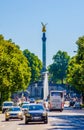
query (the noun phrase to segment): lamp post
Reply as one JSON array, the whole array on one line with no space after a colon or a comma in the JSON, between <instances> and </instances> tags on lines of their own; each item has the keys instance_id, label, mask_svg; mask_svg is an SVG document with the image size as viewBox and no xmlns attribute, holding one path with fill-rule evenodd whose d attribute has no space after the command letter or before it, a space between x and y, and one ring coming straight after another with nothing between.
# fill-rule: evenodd
<instances>
[{"instance_id":1,"label":"lamp post","mask_svg":"<svg viewBox=\"0 0 84 130\"><path fill-rule=\"evenodd\" d=\"M37 94L37 83L35 83L35 97L39 96Z\"/></svg>"}]
</instances>

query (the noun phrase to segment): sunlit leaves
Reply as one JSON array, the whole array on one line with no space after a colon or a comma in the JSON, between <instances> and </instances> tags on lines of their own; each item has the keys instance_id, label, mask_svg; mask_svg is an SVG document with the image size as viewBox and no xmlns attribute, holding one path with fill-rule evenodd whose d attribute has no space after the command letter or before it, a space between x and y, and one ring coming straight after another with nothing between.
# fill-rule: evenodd
<instances>
[{"instance_id":1,"label":"sunlit leaves","mask_svg":"<svg viewBox=\"0 0 84 130\"><path fill-rule=\"evenodd\" d=\"M68 69L67 74L67 82L72 85L79 91L84 93L84 35L83 37L79 37L79 38L76 43L78 47L77 53L76 56L75 56L72 58L71 58Z\"/></svg>"},{"instance_id":2,"label":"sunlit leaves","mask_svg":"<svg viewBox=\"0 0 84 130\"><path fill-rule=\"evenodd\" d=\"M14 44L9 40L10 41L4 40L5 39L1 36L3 35L0 35L0 91L6 91L10 92L8 91L12 92L22 90L27 88L29 83L30 83L31 76L30 67L28 65L28 61L25 56L24 56L22 51L17 47L18 46Z\"/></svg>"},{"instance_id":3,"label":"sunlit leaves","mask_svg":"<svg viewBox=\"0 0 84 130\"><path fill-rule=\"evenodd\" d=\"M62 84L63 82L63 81L66 77L67 70L68 64L68 62L70 58L70 56L68 56L67 52L63 52L59 50L56 54L56 55L53 56L53 61L54 59L53 64L52 63L49 67L49 71L51 78L51 79L55 84L57 81L61 81Z\"/></svg>"},{"instance_id":4,"label":"sunlit leaves","mask_svg":"<svg viewBox=\"0 0 84 130\"><path fill-rule=\"evenodd\" d=\"M42 68L42 64L40 59L33 53L32 53L28 50L27 49L23 51L23 53L29 62L29 65L31 69L31 83L36 82L39 80L40 76L41 72L40 74Z\"/></svg>"}]
</instances>

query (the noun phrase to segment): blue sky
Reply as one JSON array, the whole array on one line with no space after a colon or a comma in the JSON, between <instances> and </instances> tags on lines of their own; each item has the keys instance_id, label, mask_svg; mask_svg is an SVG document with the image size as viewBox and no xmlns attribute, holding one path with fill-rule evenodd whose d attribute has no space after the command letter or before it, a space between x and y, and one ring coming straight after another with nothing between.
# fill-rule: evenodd
<instances>
[{"instance_id":1,"label":"blue sky","mask_svg":"<svg viewBox=\"0 0 84 130\"><path fill-rule=\"evenodd\" d=\"M77 49L76 43L75 43L78 39L79 37L84 35L84 0L0 0L0 34L2 34L6 40L11 38L13 42L17 43L20 46L21 50L27 49L36 55L42 60L42 39L41 41L42 35L42 27L41 22L45 23L49 23L48 24L46 27L47 31L46 30L46 35L47 39L46 44L47 48L46 49L47 65L52 64L52 56L56 54L58 50L65 51L72 57L72 56L76 54L72 51L76 51Z\"/></svg>"}]
</instances>

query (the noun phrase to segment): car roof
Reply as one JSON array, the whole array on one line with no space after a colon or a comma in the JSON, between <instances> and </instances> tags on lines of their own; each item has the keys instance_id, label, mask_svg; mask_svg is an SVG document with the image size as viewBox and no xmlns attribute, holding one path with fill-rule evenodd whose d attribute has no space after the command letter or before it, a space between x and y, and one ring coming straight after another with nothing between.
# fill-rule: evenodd
<instances>
[{"instance_id":1,"label":"car roof","mask_svg":"<svg viewBox=\"0 0 84 130\"><path fill-rule=\"evenodd\" d=\"M12 106L12 108L22 108L19 106Z\"/></svg>"},{"instance_id":2,"label":"car roof","mask_svg":"<svg viewBox=\"0 0 84 130\"><path fill-rule=\"evenodd\" d=\"M15 103L12 101L5 101L2 103Z\"/></svg>"},{"instance_id":3,"label":"car roof","mask_svg":"<svg viewBox=\"0 0 84 130\"><path fill-rule=\"evenodd\" d=\"M29 106L31 105L32 107L34 105L39 106L43 106L43 104L42 104L30 103Z\"/></svg>"}]
</instances>

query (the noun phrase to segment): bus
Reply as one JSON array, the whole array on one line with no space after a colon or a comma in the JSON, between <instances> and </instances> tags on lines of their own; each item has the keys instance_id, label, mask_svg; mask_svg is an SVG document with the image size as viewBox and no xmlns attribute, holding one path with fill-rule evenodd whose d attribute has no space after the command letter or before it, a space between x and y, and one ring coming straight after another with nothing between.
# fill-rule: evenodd
<instances>
[{"instance_id":1,"label":"bus","mask_svg":"<svg viewBox=\"0 0 84 130\"><path fill-rule=\"evenodd\" d=\"M49 106L49 110L51 111L52 110L57 110L62 111L64 108L64 91L62 91L53 90L51 91L50 92Z\"/></svg>"}]
</instances>

